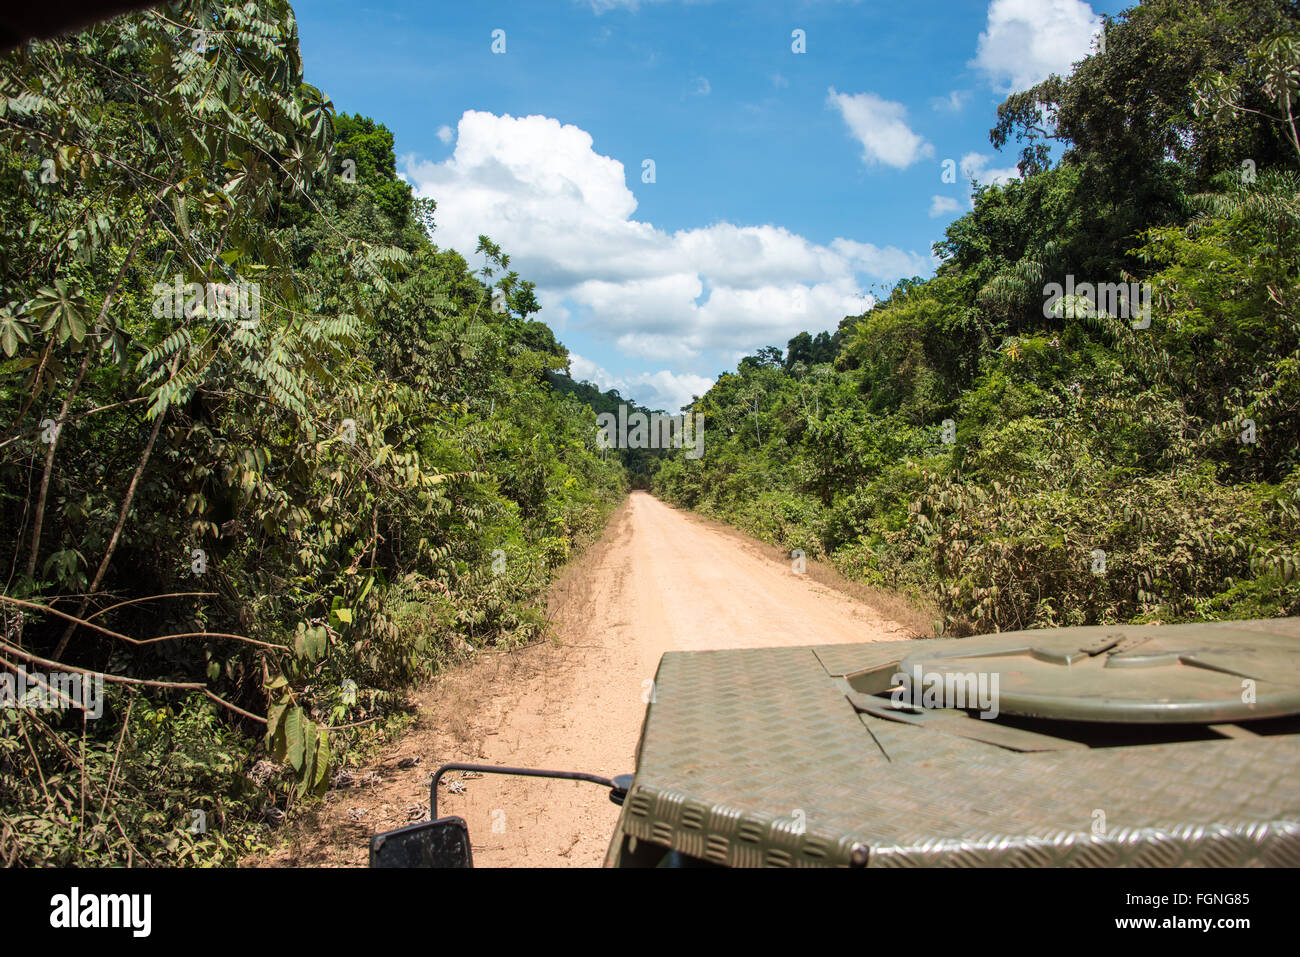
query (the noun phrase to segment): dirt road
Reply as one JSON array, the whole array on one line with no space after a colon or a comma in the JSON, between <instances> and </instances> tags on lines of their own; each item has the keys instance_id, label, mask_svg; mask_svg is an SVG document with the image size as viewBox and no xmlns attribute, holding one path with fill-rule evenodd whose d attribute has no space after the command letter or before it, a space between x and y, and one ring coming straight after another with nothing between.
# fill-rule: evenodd
<instances>
[{"instance_id":1,"label":"dirt road","mask_svg":"<svg viewBox=\"0 0 1300 957\"><path fill-rule=\"evenodd\" d=\"M644 492L635 492L614 517L604 537L555 585L550 606L558 641L474 662L443 678L418 696L422 719L376 770L382 780L372 786L330 792L314 839L301 837L282 863L364 863L367 834L415 820L427 801L427 780L437 764L454 760L586 771L607 776L633 771L635 749L649 691L661 654L670 651L854 642L908 637L904 628L866 605L795 570L767 547L667 506ZM476 866L595 866L601 862L618 812L603 788L588 784L487 776L460 781L453 771L440 789L439 813L462 815L470 825ZM405 757L421 758L419 767L399 771L395 763Z\"/></svg>"}]
</instances>

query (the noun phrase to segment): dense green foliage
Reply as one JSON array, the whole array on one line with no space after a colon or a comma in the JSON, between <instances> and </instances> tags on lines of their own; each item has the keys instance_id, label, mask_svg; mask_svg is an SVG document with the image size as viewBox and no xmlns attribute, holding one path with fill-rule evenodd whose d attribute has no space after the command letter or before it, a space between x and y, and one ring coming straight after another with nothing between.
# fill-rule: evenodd
<instances>
[{"instance_id":1,"label":"dense green foliage","mask_svg":"<svg viewBox=\"0 0 1300 957\"><path fill-rule=\"evenodd\" d=\"M708 453L700 462L673 455L659 470L654 486L672 501L724 518L779 544L827 556L851 576L907 591L942 611L937 629L953 634L1073 624L1259 617L1300 613L1300 144L1300 7L1281 0L1153 0L1108 23L1105 51L1003 104L993 144L1023 141L1022 181L978 191L973 211L954 222L935 251L944 259L933 280L903 282L876 309L845 320L819 353L807 333L744 360L694 405L706 415ZM1152 293L1150 324L1047 291L1070 276L1078 283L1148 282ZM1064 147L1053 163L1051 140Z\"/></svg>"},{"instance_id":2,"label":"dense green foliage","mask_svg":"<svg viewBox=\"0 0 1300 957\"><path fill-rule=\"evenodd\" d=\"M436 208L396 177L391 132L364 116L336 116L327 97L303 81L294 16L285 0L257 0L236 5L179 4L98 25L77 36L30 44L0 60L0 539L10 551L0 606L0 664L38 672L76 668L110 675L102 718L84 721L79 712L0 709L0 858L9 863L233 861L286 806L328 785L332 760L401 706L401 689L438 664L482 645L530 639L543 627L538 599L553 570L601 525L627 486L620 459L597 450L592 408L552 387L548 377L567 370L567 353L539 321L533 287L509 269L509 256L483 236L478 268L429 241ZM261 308L239 310L223 291L239 288Z\"/></svg>"}]
</instances>

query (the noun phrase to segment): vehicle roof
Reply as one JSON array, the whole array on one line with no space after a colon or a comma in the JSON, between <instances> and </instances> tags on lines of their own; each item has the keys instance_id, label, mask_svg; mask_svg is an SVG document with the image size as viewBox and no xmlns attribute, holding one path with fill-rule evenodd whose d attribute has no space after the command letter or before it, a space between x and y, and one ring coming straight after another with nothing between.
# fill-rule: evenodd
<instances>
[{"instance_id":1,"label":"vehicle roof","mask_svg":"<svg viewBox=\"0 0 1300 957\"><path fill-rule=\"evenodd\" d=\"M637 773L621 819L622 832L708 861L735 866L1082 865L1300 865L1300 736L1294 716L1212 725L1103 725L1006 717L986 722L957 709L890 711L880 693L899 662L921 651L926 657L1005 646L1010 637L1033 643L1059 631L1036 631L975 638L664 654L638 748ZM1158 626L1162 640L1216 641L1233 632L1300 651L1300 617L1251 622ZM1085 646L1107 636L1132 639L1151 633L1150 626L1069 629ZM1260 675L1260 701L1277 690Z\"/></svg>"}]
</instances>

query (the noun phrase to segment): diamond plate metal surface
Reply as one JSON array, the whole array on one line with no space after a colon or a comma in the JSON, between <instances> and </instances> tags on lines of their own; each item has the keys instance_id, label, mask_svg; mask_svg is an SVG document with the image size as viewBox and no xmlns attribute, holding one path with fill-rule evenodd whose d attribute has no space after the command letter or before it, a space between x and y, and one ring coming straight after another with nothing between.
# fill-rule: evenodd
<instances>
[{"instance_id":1,"label":"diamond plate metal surface","mask_svg":"<svg viewBox=\"0 0 1300 957\"><path fill-rule=\"evenodd\" d=\"M615 840L626 834L714 863L736 866L848 866L855 847L866 850L868 866L1197 866L1300 865L1300 735L1292 734L1026 753L856 712L837 677L895 663L921 646L934 650L980 639L957 640L667 654L661 662L641 739L637 772ZM1300 651L1300 620L1243 625L1297 636ZM1097 629L1079 629L1081 639L1096 640Z\"/></svg>"}]
</instances>

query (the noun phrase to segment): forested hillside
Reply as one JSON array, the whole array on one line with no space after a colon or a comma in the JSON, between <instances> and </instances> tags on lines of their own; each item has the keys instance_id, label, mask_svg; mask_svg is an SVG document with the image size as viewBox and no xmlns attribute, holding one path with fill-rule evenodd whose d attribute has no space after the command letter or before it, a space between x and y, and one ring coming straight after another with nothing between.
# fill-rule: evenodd
<instances>
[{"instance_id":1,"label":"forested hillside","mask_svg":"<svg viewBox=\"0 0 1300 957\"><path fill-rule=\"evenodd\" d=\"M103 713L0 709L0 860L6 863L146 864L233 860L294 802L326 788L337 760L400 708L402 688L441 663L484 645L528 639L544 625L537 601L553 570L598 530L627 485L620 459L597 449L594 411L547 380L567 370L567 353L536 314L533 286L509 269L509 255L483 236L474 263L436 245L435 202L415 199L395 171L392 134L377 121L335 114L329 98L304 80L293 11L281 0L223 6L177 4L101 24L75 36L31 44L0 59L0 508L5 558L0 663L32 672L105 671Z\"/></svg>"},{"instance_id":2,"label":"forested hillside","mask_svg":"<svg viewBox=\"0 0 1300 957\"><path fill-rule=\"evenodd\" d=\"M638 413L649 415L654 411L622 396L617 389L601 391L597 385L587 381L576 381L563 372L548 372L548 378L555 390L562 395L573 395L598 414L618 414L620 408L624 408L626 417ZM623 447L608 450L606 454L618 456L631 486L639 488L648 487L651 477L655 472L664 453L661 449Z\"/></svg>"},{"instance_id":3,"label":"forested hillside","mask_svg":"<svg viewBox=\"0 0 1300 957\"><path fill-rule=\"evenodd\" d=\"M1108 23L1103 46L1065 79L1054 77L1003 102L990 140L1020 149L1022 181L977 190L973 211L951 224L935 251L943 260L933 279L905 281L868 313L845 319L834 336L801 336L745 359L692 406L706 415L709 453L698 462L672 455L656 476L655 487L669 500L730 521L775 542L829 558L852 577L903 590L938 609L936 629L951 634L1092 623L1250 618L1300 613L1300 38L1300 5L1282 0L1151 0ZM1140 284L1126 303L1097 284ZM1149 284L1150 311L1140 310L1143 284Z\"/></svg>"}]
</instances>

